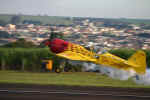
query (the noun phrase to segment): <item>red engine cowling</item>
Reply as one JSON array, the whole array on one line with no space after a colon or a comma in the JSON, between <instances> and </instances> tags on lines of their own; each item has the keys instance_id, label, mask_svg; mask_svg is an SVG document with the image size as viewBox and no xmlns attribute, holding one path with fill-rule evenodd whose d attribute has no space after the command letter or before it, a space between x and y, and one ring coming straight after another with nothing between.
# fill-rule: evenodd
<instances>
[{"instance_id":1,"label":"red engine cowling","mask_svg":"<svg viewBox=\"0 0 150 100\"><path fill-rule=\"evenodd\" d=\"M48 46L53 53L60 53L64 51L68 48L69 42L65 41L61 39L56 38L51 41L48 41L44 44Z\"/></svg>"}]
</instances>

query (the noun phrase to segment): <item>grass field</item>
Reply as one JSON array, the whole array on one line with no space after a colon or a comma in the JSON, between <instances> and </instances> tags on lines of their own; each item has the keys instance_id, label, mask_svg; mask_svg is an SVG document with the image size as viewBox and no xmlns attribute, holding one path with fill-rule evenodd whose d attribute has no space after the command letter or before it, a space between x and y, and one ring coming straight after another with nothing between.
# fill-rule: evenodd
<instances>
[{"instance_id":1,"label":"grass field","mask_svg":"<svg viewBox=\"0 0 150 100\"><path fill-rule=\"evenodd\" d=\"M150 86L137 85L131 80L123 81L112 79L104 75L100 75L99 73L87 72L76 72L72 73L72 72L56 74L58 73L38 73L26 72L8 71L0 71L0 83L14 83L31 84L49 85L61 85L78 86L105 86L120 87L124 87L143 88L150 88Z\"/></svg>"}]
</instances>

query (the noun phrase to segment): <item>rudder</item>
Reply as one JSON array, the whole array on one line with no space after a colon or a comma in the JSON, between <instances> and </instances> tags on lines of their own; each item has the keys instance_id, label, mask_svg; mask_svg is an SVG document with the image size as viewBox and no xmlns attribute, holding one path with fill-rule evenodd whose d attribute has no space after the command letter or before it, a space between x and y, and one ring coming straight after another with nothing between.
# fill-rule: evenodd
<instances>
[{"instance_id":1,"label":"rudder","mask_svg":"<svg viewBox=\"0 0 150 100\"><path fill-rule=\"evenodd\" d=\"M128 60L128 62L132 63L136 65L136 67L134 67L134 69L137 73L141 74L145 74L146 70L146 55L144 51L138 50L136 53L131 56Z\"/></svg>"}]
</instances>

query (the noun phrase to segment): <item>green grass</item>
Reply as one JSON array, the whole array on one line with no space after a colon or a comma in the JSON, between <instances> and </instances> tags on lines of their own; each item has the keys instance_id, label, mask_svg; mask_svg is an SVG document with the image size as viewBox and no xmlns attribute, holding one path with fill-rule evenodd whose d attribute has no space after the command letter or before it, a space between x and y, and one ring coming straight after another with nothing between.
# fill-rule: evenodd
<instances>
[{"instance_id":1,"label":"green grass","mask_svg":"<svg viewBox=\"0 0 150 100\"><path fill-rule=\"evenodd\" d=\"M85 72L76 72L72 73L72 72L56 74L58 73L39 73L25 72L7 71L0 71L0 83L11 83L31 84L49 85L60 85L77 86L104 86L119 87L142 88L150 88L150 87L141 85L137 85L131 80L124 81L116 80L110 78L104 75L100 75L99 73Z\"/></svg>"}]
</instances>

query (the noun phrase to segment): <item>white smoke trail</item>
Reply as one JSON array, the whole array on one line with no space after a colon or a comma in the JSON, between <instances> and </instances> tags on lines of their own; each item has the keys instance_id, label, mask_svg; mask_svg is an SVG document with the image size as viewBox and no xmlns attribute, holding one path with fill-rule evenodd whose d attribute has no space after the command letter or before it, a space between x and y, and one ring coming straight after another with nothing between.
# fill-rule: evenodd
<instances>
[{"instance_id":1,"label":"white smoke trail","mask_svg":"<svg viewBox=\"0 0 150 100\"><path fill-rule=\"evenodd\" d=\"M83 66L83 69L81 70L86 71L92 71L96 70L96 65L92 63L87 63L79 61L71 61L71 60L67 62L70 64L76 66L81 65L79 66ZM99 71L99 68L98 69Z\"/></svg>"},{"instance_id":2,"label":"white smoke trail","mask_svg":"<svg viewBox=\"0 0 150 100\"><path fill-rule=\"evenodd\" d=\"M147 69L146 72L146 74L142 75L135 75L137 76L133 79L137 84L150 85L150 69Z\"/></svg>"},{"instance_id":3,"label":"white smoke trail","mask_svg":"<svg viewBox=\"0 0 150 100\"><path fill-rule=\"evenodd\" d=\"M115 79L123 80L127 80L131 77L135 76L136 75L134 71L132 70L128 72L128 71L121 70L109 67L102 67L101 65L100 70L100 72L107 75L112 78Z\"/></svg>"},{"instance_id":4,"label":"white smoke trail","mask_svg":"<svg viewBox=\"0 0 150 100\"><path fill-rule=\"evenodd\" d=\"M126 71L117 69L110 67L102 66L90 63L83 63L83 66L85 70L83 71L93 71L100 70L98 71L102 74L105 74L112 78L122 80L127 80L131 77L135 76L137 74L132 70L128 71L130 72Z\"/></svg>"},{"instance_id":5,"label":"white smoke trail","mask_svg":"<svg viewBox=\"0 0 150 100\"><path fill-rule=\"evenodd\" d=\"M127 79L132 78L134 82L138 83L136 84L150 85L150 69L148 69L146 70L146 74L142 75L137 75L135 71L131 69L130 71L127 71L114 68L110 67L102 66L103 65L98 65L91 63L87 63L79 61L73 61L69 62L70 64L75 65L82 65L83 67L83 71L98 71L102 74L108 75L110 77L114 79L125 80L129 80Z\"/></svg>"},{"instance_id":6,"label":"white smoke trail","mask_svg":"<svg viewBox=\"0 0 150 100\"><path fill-rule=\"evenodd\" d=\"M95 71L100 69L98 68L97 70L97 66L95 64L91 63L84 63L82 64L83 68L83 71ZM87 66L88 66L88 67L87 68Z\"/></svg>"},{"instance_id":7,"label":"white smoke trail","mask_svg":"<svg viewBox=\"0 0 150 100\"><path fill-rule=\"evenodd\" d=\"M121 70L110 67L102 66L94 64L91 64L85 63L83 64L86 69L86 71L91 70L95 71L96 70L100 70L98 71L102 74L105 74L114 79L125 80L129 80L127 79L132 78L134 82L138 83L136 84L150 85L150 69L147 69L146 74L142 75L137 75L135 71L131 69L130 71Z\"/></svg>"}]
</instances>

